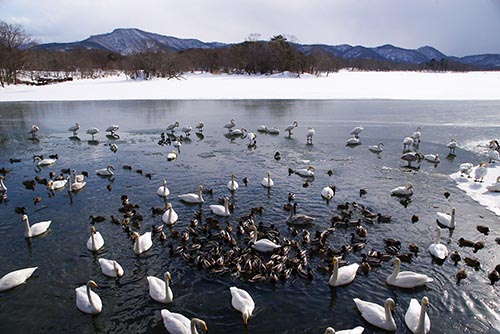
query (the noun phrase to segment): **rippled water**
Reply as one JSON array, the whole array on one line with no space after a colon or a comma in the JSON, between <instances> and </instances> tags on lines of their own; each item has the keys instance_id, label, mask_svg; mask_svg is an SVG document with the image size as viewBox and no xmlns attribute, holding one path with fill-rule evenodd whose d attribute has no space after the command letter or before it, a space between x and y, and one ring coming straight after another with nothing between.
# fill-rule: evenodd
<instances>
[{"instance_id":1,"label":"rippled water","mask_svg":"<svg viewBox=\"0 0 500 334\"><path fill-rule=\"evenodd\" d=\"M499 287L490 285L486 275L499 261L499 247L493 240L500 235L499 219L457 190L447 174L456 171L460 162L481 162L481 145L498 136L500 102L457 101L157 101L0 103L0 166L12 170L5 177L9 197L0 204L1 274L31 265L39 267L27 284L0 294L0 332L5 333L158 333L165 332L159 312L162 308L205 319L211 333L322 333L327 325L338 330L363 325L367 334L381 332L362 320L351 299L357 297L381 304L387 296L396 300L395 317L399 333L409 333L404 323L404 314L411 298L429 297L432 305L428 311L434 333L499 333ZM387 286L383 281L393 271L389 263L375 269L366 277L361 273L351 285L334 289L327 284L329 274L318 269L321 258L309 257L314 276L311 282L295 275L283 284L251 283L229 275L214 277L169 254L169 246L179 243L170 239L162 244L155 235L153 249L140 256L134 254L132 244L120 227L109 223L110 215L119 216L120 196L126 193L144 216L141 233L162 221L160 216L151 216L149 207L164 205L155 190L166 177L171 194L169 199L180 218L174 229L181 231L187 226L198 206L181 204L176 195L196 191L198 184L214 189L202 206L205 217L211 216L208 205L216 203L219 196L231 196L226 186L233 171L241 187L233 196L237 208L227 221L233 226L255 206L264 206L264 212L256 221L276 224L283 237L292 238L284 221L288 214L282 209L289 192L296 192L299 211L317 218L310 232L327 229L339 203L355 201L381 213L392 215L392 223L369 225L367 248L383 249L382 237L398 238L406 250L409 242L416 242L422 251L412 264L403 264L402 269L425 273L435 279L427 287L408 291ZM463 256L475 256L483 263L479 272L467 267L470 276L457 286L454 273L465 266L462 261L456 266L448 259L441 265L434 263L426 250L434 238L435 211L449 211L452 206L457 207L458 225L451 236L446 230L443 237L450 250L458 249ZM70 198L65 190L52 197L40 184L32 191L24 188L22 182L38 175L48 177L49 171L60 172L61 167L90 171L86 188ZM183 142L177 161L167 162L166 155L173 147L157 145L161 131L177 120L183 125L205 121L204 137L191 135L191 141ZM412 133L418 125L422 128L422 153L439 153L443 161L437 166L423 162L418 172L401 169L402 139ZM258 134L256 149L248 149L246 139L228 139L223 125L232 118L242 127L254 132L260 124L282 128L296 120L300 123L291 137ZM76 310L74 289L89 279L97 281L104 308L99 316L89 316ZM146 275L160 276L167 270L172 273L174 302L166 307L149 298ZM245 288L253 297L258 307L245 330L240 314L231 308L229 289L233 285ZM28 241L23 237L24 225L13 209L18 206L26 206L32 223L50 218L53 222L48 234ZM95 225L105 239L105 249L94 255L86 249L90 215L105 215L109 220ZM101 275L98 257L115 258L125 268L125 275L117 281ZM415 195L407 208L389 195L390 189L408 182L414 183ZM288 168L301 168L310 164L316 167L316 178L306 189L300 176L288 176ZM31 158L35 154L56 154L60 155L56 166L43 168L37 175ZM103 130L111 124L120 124L117 154L111 152ZM485 240L487 246L475 254L456 245L460 236L474 240ZM337 248L348 242L352 229L339 228L328 239L329 245ZM344 145L352 126L363 125L362 145L352 148ZM319 197L321 189L327 184L336 185L337 193L333 201L327 203ZM109 164L117 168L113 180L102 179L92 172ZM101 129L97 145L89 144L85 129L96 126ZM446 145L453 136L460 144L456 158L448 158ZM77 121L81 122L80 141L70 140L67 129ZM269 192L259 184L269 169L275 184ZM30 140L27 133L32 123L40 125L39 141ZM384 152L378 156L369 152L366 146L384 142ZM306 145L305 131L310 126L315 127L314 145ZM487 225L493 231L486 237L474 229L477 224ZM359 262L362 251L346 255L348 262ZM152 174L151 180L134 172L137 168ZM281 151L283 160L273 160L274 151ZM359 188L367 188L366 198L359 198ZM409 218L415 214L421 218L414 225ZM33 205L34 196L42 196L42 202ZM21 163L9 163L9 158L21 158ZM249 177L248 187L242 185L243 177ZM325 173L329 169L336 170L332 178ZM448 200L442 195L446 190L452 194ZM122 165L132 165L132 171L122 169Z\"/></svg>"}]
</instances>

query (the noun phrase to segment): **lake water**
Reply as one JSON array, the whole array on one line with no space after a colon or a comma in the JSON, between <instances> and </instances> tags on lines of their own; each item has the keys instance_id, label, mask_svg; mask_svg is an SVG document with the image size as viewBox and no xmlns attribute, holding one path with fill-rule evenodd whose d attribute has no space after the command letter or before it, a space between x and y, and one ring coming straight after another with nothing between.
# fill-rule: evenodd
<instances>
[{"instance_id":1,"label":"lake water","mask_svg":"<svg viewBox=\"0 0 500 334\"><path fill-rule=\"evenodd\" d=\"M397 302L394 316L400 333L409 333L403 319L411 298L429 297L431 305L428 311L434 333L500 333L500 295L498 285L490 286L487 275L500 261L500 246L493 241L500 233L499 218L467 197L448 177L463 161L477 163L485 159L478 144L485 145L491 138L498 138L500 101L388 101L382 100L294 101L145 101L0 103L0 166L10 169L4 180L8 188L7 197L0 205L0 275L24 267L39 266L26 284L0 294L0 333L165 333L159 310L164 308L206 320L210 333L321 333L329 325L338 330L363 325L367 334L381 332L361 319L352 299L356 297L380 304L389 296ZM346 254L345 259L352 263L361 261L361 254L372 248L384 251L383 237L399 239L406 253L410 242L419 244L420 252L411 264L403 263L402 269L425 273L435 280L424 288L407 290L387 286L384 279L394 270L388 261L365 276L360 273L352 284L334 289L328 286L329 273L322 270L323 258L310 253L311 245L301 245L307 252L313 279L309 280L293 273L284 283L254 283L232 274L212 275L170 252L170 245L177 247L181 242L165 227L167 239L163 244L155 234L152 249L139 257L134 254L131 241L121 227L110 222L111 215L120 217L121 196L126 193L144 217L140 230L141 234L161 222L161 216L151 216L150 207L165 205L155 191L167 178L170 191L169 201L180 216L174 230L183 232L193 218L194 211L201 209L204 217L213 217L209 208L221 196L230 196L235 204L234 214L219 222L233 226L254 207L263 206L263 213L255 218L256 222L275 225L282 238L301 240L302 232L294 238L285 222L288 213L283 208L289 192L295 193L299 212L316 217L315 224L307 228L312 234L327 229L339 203L356 201L376 212L393 216L390 223L366 225L369 232L366 249ZM482 268L476 271L461 261L455 266L449 258L442 264L435 263L426 249L435 239L436 211L450 212L452 206L457 208L457 227L451 235L444 229L443 240L450 250L459 250L462 256L478 257ZM22 182L37 175L48 178L49 171L59 172L63 168L89 171L86 188L70 197L65 190L51 195L44 186L37 184L34 191L25 189ZM191 135L191 140L184 141L177 160L168 162L165 155L174 148L156 144L167 125L176 122L195 126L199 119L205 122L204 136ZM441 155L440 165L422 162L418 171L401 168L402 139L412 134L418 125L422 128L421 152ZM233 117L238 126L255 132L260 124L282 128L296 120L299 124L289 139L283 131L278 135L257 134L257 148L249 148L247 139L227 137L224 126ZM103 302L103 312L96 316L83 315L75 306L75 288L86 283L91 278L101 286L96 290ZM161 277L168 269L173 279L174 302L168 305L159 304L149 297L146 275ZM239 313L231 308L229 287L234 285L246 289L255 299L256 309L246 329ZM14 209L19 206L26 206L31 222L53 220L48 234L28 241L23 237L24 225ZM90 215L104 215L108 220L95 225L105 239L104 249L95 255L86 249ZM115 259L124 267L125 275L119 280L103 277L97 261L99 257ZM182 204L176 195L196 191L199 184L214 190L202 206ZM415 193L407 207L390 195L390 189L413 182ZM333 249L349 243L354 227L336 229L327 239ZM315 179L305 188L303 178L288 174L288 168L302 168L312 164L316 169ZM56 154L60 157L55 165L36 172L33 154ZM350 131L356 125L363 125L362 145L355 147L344 146ZM485 248L473 253L470 248L458 248L458 237L485 241ZM117 169L111 181L99 177L93 172L110 164ZM320 190L327 185L336 185L336 196L328 203L320 197ZM107 139L103 130L112 124L120 125L118 140ZM225 187L234 171L241 187L232 195ZM77 121L81 123L80 141L72 140L67 129ZM448 157L446 144L455 137L460 146L455 157ZM270 170L275 185L269 192L259 183ZM85 129L99 127L98 143L90 143ZM376 155L368 151L368 145L384 142L384 153ZM312 145L306 145L305 131L310 126L316 130ZM468 278L456 285L455 272L467 268ZM31 140L28 131L33 123L39 126L38 140ZM487 237L476 230L477 224L488 225L491 232ZM136 172L137 168L152 175L151 180ZM359 188L367 188L366 197L359 198ZM283 156L279 162L272 158L277 150ZM113 142L119 146L115 154L108 145ZM239 247L245 247L247 241L237 237ZM34 196L41 196L41 203L33 204ZM420 221L411 223L412 215L418 215ZM10 158L22 159L19 163L9 163ZM249 178L248 186L243 186L243 177ZM132 171L123 169L123 165L132 165ZM331 177L326 174L329 169L336 171ZM442 194L447 191L451 194L447 200Z\"/></svg>"}]
</instances>

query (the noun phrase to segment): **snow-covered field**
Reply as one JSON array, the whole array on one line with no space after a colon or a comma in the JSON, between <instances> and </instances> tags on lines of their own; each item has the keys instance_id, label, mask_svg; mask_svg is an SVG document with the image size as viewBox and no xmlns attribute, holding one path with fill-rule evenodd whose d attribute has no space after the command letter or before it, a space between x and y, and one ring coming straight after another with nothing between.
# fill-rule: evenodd
<instances>
[{"instance_id":1,"label":"snow-covered field","mask_svg":"<svg viewBox=\"0 0 500 334\"><path fill-rule=\"evenodd\" d=\"M423 72L373 72L342 71L321 76L303 75L299 78L291 74L281 74L270 76L224 75L214 75L203 73L187 74L181 79L158 79L147 81L137 81L128 79L125 75L96 79L85 79L44 86L30 86L22 85L0 88L0 101L17 101L104 100L211 99L406 99L429 100L487 100L500 99L500 72L433 73Z\"/></svg>"}]
</instances>

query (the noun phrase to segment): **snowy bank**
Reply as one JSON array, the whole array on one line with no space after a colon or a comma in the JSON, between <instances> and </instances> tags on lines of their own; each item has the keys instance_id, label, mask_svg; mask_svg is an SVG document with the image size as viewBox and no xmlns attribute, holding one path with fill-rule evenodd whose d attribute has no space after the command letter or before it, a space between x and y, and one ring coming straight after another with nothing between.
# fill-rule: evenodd
<instances>
[{"instance_id":1,"label":"snowy bank","mask_svg":"<svg viewBox=\"0 0 500 334\"><path fill-rule=\"evenodd\" d=\"M303 75L299 77L287 75L261 76L235 75L187 74L181 79L157 79L146 81L129 80L125 75L96 79L84 79L43 86L32 86L22 85L0 88L0 101L64 101L87 100L137 100L210 99L388 99L443 100L500 100L500 72L433 73L423 72L369 72L342 71L321 76Z\"/></svg>"}]
</instances>

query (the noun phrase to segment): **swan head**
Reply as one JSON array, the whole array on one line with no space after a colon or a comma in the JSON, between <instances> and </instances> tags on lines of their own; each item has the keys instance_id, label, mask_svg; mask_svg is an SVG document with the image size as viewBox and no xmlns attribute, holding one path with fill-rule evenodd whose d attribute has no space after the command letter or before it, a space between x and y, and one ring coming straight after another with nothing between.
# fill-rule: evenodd
<instances>
[{"instance_id":1,"label":"swan head","mask_svg":"<svg viewBox=\"0 0 500 334\"><path fill-rule=\"evenodd\" d=\"M297 127L298 125L297 119L296 121L295 119L293 123L294 127Z\"/></svg>"},{"instance_id":2,"label":"swan head","mask_svg":"<svg viewBox=\"0 0 500 334\"><path fill-rule=\"evenodd\" d=\"M324 333L325 334L334 334L336 333L335 329L331 327L327 327Z\"/></svg>"},{"instance_id":3,"label":"swan head","mask_svg":"<svg viewBox=\"0 0 500 334\"><path fill-rule=\"evenodd\" d=\"M95 234L97 232L94 226L91 226L90 231L91 229L91 234Z\"/></svg>"},{"instance_id":4,"label":"swan head","mask_svg":"<svg viewBox=\"0 0 500 334\"><path fill-rule=\"evenodd\" d=\"M413 189L413 184L410 182L409 181L406 185L406 187L408 190Z\"/></svg>"},{"instance_id":5,"label":"swan head","mask_svg":"<svg viewBox=\"0 0 500 334\"><path fill-rule=\"evenodd\" d=\"M202 329L204 332L208 332L208 328L205 321L202 320L197 318L192 318L191 321L192 325L197 326L195 325L200 325Z\"/></svg>"},{"instance_id":6,"label":"swan head","mask_svg":"<svg viewBox=\"0 0 500 334\"><path fill-rule=\"evenodd\" d=\"M167 203L166 208L168 210L172 208L172 207L171 203Z\"/></svg>"},{"instance_id":7,"label":"swan head","mask_svg":"<svg viewBox=\"0 0 500 334\"><path fill-rule=\"evenodd\" d=\"M28 222L28 216L25 214L23 214L22 217L22 221L26 222L27 220Z\"/></svg>"},{"instance_id":8,"label":"swan head","mask_svg":"<svg viewBox=\"0 0 500 334\"><path fill-rule=\"evenodd\" d=\"M315 167L312 166L308 166L307 169L309 171L315 171Z\"/></svg>"},{"instance_id":9,"label":"swan head","mask_svg":"<svg viewBox=\"0 0 500 334\"><path fill-rule=\"evenodd\" d=\"M172 281L171 274L167 271L166 273L165 271L164 277L165 281L173 282Z\"/></svg>"},{"instance_id":10,"label":"swan head","mask_svg":"<svg viewBox=\"0 0 500 334\"><path fill-rule=\"evenodd\" d=\"M132 240L135 240L139 238L141 236L136 232L132 232L131 237Z\"/></svg>"},{"instance_id":11,"label":"swan head","mask_svg":"<svg viewBox=\"0 0 500 334\"><path fill-rule=\"evenodd\" d=\"M385 308L387 308L391 311L394 311L395 309L395 301L391 298L387 298L385 302L384 303Z\"/></svg>"},{"instance_id":12,"label":"swan head","mask_svg":"<svg viewBox=\"0 0 500 334\"><path fill-rule=\"evenodd\" d=\"M87 285L88 288L92 288L91 287L95 288L99 288L98 284L94 281L93 280L89 280L86 285Z\"/></svg>"},{"instance_id":13,"label":"swan head","mask_svg":"<svg viewBox=\"0 0 500 334\"><path fill-rule=\"evenodd\" d=\"M393 265L399 267L401 263L401 260L397 257L396 256L392 262Z\"/></svg>"},{"instance_id":14,"label":"swan head","mask_svg":"<svg viewBox=\"0 0 500 334\"><path fill-rule=\"evenodd\" d=\"M333 257L333 261L332 261L334 266L338 266L339 261L338 257Z\"/></svg>"},{"instance_id":15,"label":"swan head","mask_svg":"<svg viewBox=\"0 0 500 334\"><path fill-rule=\"evenodd\" d=\"M114 171L114 166L112 165L108 165L107 168Z\"/></svg>"},{"instance_id":16,"label":"swan head","mask_svg":"<svg viewBox=\"0 0 500 334\"><path fill-rule=\"evenodd\" d=\"M431 305L430 304L429 300L427 296L424 296L422 299L422 304L427 306Z\"/></svg>"},{"instance_id":17,"label":"swan head","mask_svg":"<svg viewBox=\"0 0 500 334\"><path fill-rule=\"evenodd\" d=\"M456 209L454 206L451 210L452 215L455 215L456 211Z\"/></svg>"}]
</instances>

